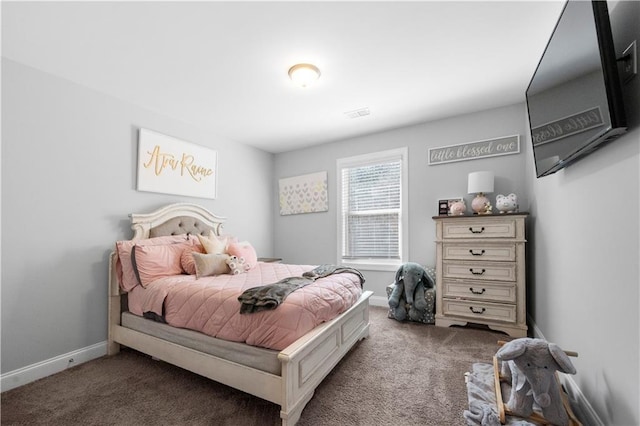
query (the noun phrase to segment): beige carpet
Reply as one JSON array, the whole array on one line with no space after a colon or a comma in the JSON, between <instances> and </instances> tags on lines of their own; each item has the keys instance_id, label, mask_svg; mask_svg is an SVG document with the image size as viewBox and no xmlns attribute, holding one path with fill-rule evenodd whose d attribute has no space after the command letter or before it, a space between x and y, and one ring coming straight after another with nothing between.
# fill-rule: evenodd
<instances>
[{"instance_id":1,"label":"beige carpet","mask_svg":"<svg viewBox=\"0 0 640 426\"><path fill-rule=\"evenodd\" d=\"M401 323L386 317L386 309L372 306L370 336L355 346L322 383L303 412L299 425L439 425L464 425L463 411L467 408L467 395L464 374L474 362L489 362L497 349L497 340L506 339L504 334L486 330L454 327L444 328L416 323ZM116 356L97 359L16 389L1 393L1 425L273 425L280 423L278 406L130 350L125 350Z\"/></svg>"}]
</instances>

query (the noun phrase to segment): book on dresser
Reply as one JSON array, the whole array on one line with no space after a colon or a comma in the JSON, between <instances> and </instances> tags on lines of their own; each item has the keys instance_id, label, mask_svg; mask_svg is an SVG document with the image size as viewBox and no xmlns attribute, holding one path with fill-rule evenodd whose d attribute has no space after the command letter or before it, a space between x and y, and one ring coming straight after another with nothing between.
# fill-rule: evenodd
<instances>
[{"instance_id":1,"label":"book on dresser","mask_svg":"<svg viewBox=\"0 0 640 426\"><path fill-rule=\"evenodd\" d=\"M502 331L513 337L527 337L526 314L526 296L525 223L528 213L509 213L466 216L433 216L436 226L436 326L465 325L469 323L483 324L494 330Z\"/></svg>"}]
</instances>

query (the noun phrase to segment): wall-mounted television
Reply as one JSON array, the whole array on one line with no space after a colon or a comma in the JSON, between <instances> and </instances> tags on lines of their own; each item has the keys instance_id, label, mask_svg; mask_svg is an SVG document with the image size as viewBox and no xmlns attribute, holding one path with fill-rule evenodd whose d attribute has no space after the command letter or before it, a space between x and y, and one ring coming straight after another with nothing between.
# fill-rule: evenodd
<instances>
[{"instance_id":1,"label":"wall-mounted television","mask_svg":"<svg viewBox=\"0 0 640 426\"><path fill-rule=\"evenodd\" d=\"M624 133L626 129L626 120L611 28L606 1L568 0L564 7L540 61L526 91L526 98L537 177L553 174Z\"/></svg>"}]
</instances>

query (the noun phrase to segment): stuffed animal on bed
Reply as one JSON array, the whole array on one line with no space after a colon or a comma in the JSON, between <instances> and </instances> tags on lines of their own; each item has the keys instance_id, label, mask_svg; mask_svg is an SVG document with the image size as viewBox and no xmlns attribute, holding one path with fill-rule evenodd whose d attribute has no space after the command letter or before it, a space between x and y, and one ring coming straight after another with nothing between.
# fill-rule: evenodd
<instances>
[{"instance_id":1,"label":"stuffed animal on bed","mask_svg":"<svg viewBox=\"0 0 640 426\"><path fill-rule=\"evenodd\" d=\"M244 257L230 256L226 261L231 270L231 274L235 275L244 273L251 269L250 265L246 263Z\"/></svg>"},{"instance_id":2,"label":"stuffed animal on bed","mask_svg":"<svg viewBox=\"0 0 640 426\"><path fill-rule=\"evenodd\" d=\"M404 264L397 270L394 284L388 302L394 317L397 321L404 321L407 317L407 313L411 320L416 321L423 317L428 304L425 297L425 289L431 288L435 285L423 267L417 263L409 262Z\"/></svg>"}]
</instances>

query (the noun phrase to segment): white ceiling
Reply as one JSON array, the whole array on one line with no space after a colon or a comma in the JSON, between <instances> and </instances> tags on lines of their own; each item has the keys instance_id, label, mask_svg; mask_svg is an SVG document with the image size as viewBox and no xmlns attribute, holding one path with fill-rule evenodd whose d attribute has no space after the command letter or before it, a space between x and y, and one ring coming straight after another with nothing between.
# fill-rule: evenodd
<instances>
[{"instance_id":1,"label":"white ceiling","mask_svg":"<svg viewBox=\"0 0 640 426\"><path fill-rule=\"evenodd\" d=\"M3 56L207 130L223 138L247 144L275 153L464 113L524 102L524 93L561 10L563 1L327 2L71 2L2 2L2 52ZM314 86L304 89L292 85L287 76L288 68L298 62L314 62L323 74ZM369 107L370 116L348 119L344 112Z\"/></svg>"}]
</instances>

